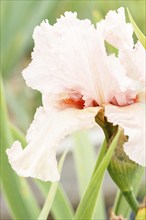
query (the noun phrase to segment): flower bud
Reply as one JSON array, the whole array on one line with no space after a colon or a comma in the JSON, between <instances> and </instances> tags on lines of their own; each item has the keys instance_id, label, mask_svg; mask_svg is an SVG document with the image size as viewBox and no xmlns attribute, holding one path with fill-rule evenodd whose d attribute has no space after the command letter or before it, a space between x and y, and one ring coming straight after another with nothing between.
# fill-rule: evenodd
<instances>
[{"instance_id":1,"label":"flower bud","mask_svg":"<svg viewBox=\"0 0 146 220\"><path fill-rule=\"evenodd\" d=\"M124 151L123 146L123 144L127 141L127 137L121 131L121 135L118 142L117 146L113 155L111 159L111 161L108 167L108 170L110 175L114 181L118 186L122 192L124 192L131 191L133 188L133 182L134 180L137 176L139 172L142 167L133 161L129 159L129 158Z\"/></svg>"},{"instance_id":2,"label":"flower bud","mask_svg":"<svg viewBox=\"0 0 146 220\"><path fill-rule=\"evenodd\" d=\"M117 146L109 164L108 169L109 173L113 180L119 188L123 194L130 206L136 214L139 206L134 194L133 193L133 186L134 180L138 178L139 171L140 173L142 168L139 164L138 164L131 160L129 158L124 151L123 146L123 144L127 141L127 137L125 136L123 132L121 132L121 135L118 142ZM111 141L110 139L109 143Z\"/></svg>"}]
</instances>

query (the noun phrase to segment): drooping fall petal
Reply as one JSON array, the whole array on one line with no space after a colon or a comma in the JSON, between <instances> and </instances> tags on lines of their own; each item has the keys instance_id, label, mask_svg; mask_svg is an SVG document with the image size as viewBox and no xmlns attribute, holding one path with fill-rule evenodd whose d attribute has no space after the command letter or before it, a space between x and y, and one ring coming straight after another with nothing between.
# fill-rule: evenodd
<instances>
[{"instance_id":1,"label":"drooping fall petal","mask_svg":"<svg viewBox=\"0 0 146 220\"><path fill-rule=\"evenodd\" d=\"M88 108L82 110L74 109L70 108L62 111L53 111L48 109L45 111L41 106L36 112L34 120L29 129L27 135L28 144L23 150L21 144L21 143L17 141L13 144L11 148L6 151L9 158L9 161L13 169L21 176L28 177L32 177L40 179L44 181L58 181L60 177L58 171L56 157L56 148L60 141L67 135L77 130L84 129L92 127L96 125L95 120L95 116L101 108L100 107Z\"/></svg>"}]
</instances>

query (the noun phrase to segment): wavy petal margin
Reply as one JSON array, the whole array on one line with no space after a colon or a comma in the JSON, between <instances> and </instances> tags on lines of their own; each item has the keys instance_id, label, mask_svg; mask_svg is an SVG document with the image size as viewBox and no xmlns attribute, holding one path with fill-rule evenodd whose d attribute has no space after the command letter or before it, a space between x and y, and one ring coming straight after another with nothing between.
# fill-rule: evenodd
<instances>
[{"instance_id":1,"label":"wavy petal margin","mask_svg":"<svg viewBox=\"0 0 146 220\"><path fill-rule=\"evenodd\" d=\"M109 105L105 106L105 114L109 122L111 122L115 125L117 125L121 126L124 130L125 135L128 135L128 140L129 141L124 144L124 149L125 153L129 156L130 159L143 166L146 166L146 159L145 155L146 155L145 134L145 124L146 120L145 115L145 107L144 103L136 103L131 105L123 107L118 107L113 105Z\"/></svg>"},{"instance_id":2,"label":"wavy petal margin","mask_svg":"<svg viewBox=\"0 0 146 220\"><path fill-rule=\"evenodd\" d=\"M46 113L42 107L40 107L35 114L35 118L28 131L27 135L28 145L23 150L20 142L15 141L11 148L6 150L7 156L8 154L9 161L13 169L21 176L28 177L32 177L40 179L44 181L59 181L60 177L57 166L56 155L56 148L62 138L63 138L67 135L78 130L83 129L90 128L96 125L95 121L95 117L98 112L101 108L100 107L88 108L82 110L74 109L70 108L62 111L52 111L52 108L49 112L48 108Z\"/></svg>"}]
</instances>

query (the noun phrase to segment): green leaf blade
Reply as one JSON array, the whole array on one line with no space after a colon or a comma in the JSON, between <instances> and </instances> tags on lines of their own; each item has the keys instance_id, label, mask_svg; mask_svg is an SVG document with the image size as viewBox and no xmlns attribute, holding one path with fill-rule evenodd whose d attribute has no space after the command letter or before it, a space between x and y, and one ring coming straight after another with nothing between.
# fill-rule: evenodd
<instances>
[{"instance_id":1,"label":"green leaf blade","mask_svg":"<svg viewBox=\"0 0 146 220\"><path fill-rule=\"evenodd\" d=\"M127 11L128 13L129 19L133 27L135 33L137 37L145 49L146 49L146 38L139 28L138 27L131 15L129 10L127 7Z\"/></svg>"},{"instance_id":2,"label":"green leaf blade","mask_svg":"<svg viewBox=\"0 0 146 220\"><path fill-rule=\"evenodd\" d=\"M42 220L43 218L43 220L47 219L48 215L50 211L55 197L59 183L60 182L53 182L55 183L51 183L50 189L48 193L48 195L46 199L45 203L42 209L38 218L38 220ZM67 153L67 149L62 156L59 163L59 170L61 173L62 167Z\"/></svg>"},{"instance_id":3,"label":"green leaf blade","mask_svg":"<svg viewBox=\"0 0 146 220\"><path fill-rule=\"evenodd\" d=\"M57 191L53 204L52 203L51 214L53 215L54 219L58 220L59 219L67 219L65 220L71 219L69 220L73 219L74 213L73 209L70 202L61 185L60 183L59 186L57 190Z\"/></svg>"},{"instance_id":4,"label":"green leaf blade","mask_svg":"<svg viewBox=\"0 0 146 220\"><path fill-rule=\"evenodd\" d=\"M13 138L9 129L7 113L6 105L4 97L4 94L2 82L1 83L1 135L2 133L1 140L1 165L2 163L1 170L1 178L2 190L3 194L8 206L10 213L14 220L15 219L32 219L36 218L40 210L36 201L25 179L17 176L12 169L9 164L7 156L5 152L7 147L11 145L13 141Z\"/></svg>"},{"instance_id":5,"label":"green leaf blade","mask_svg":"<svg viewBox=\"0 0 146 220\"><path fill-rule=\"evenodd\" d=\"M92 218L94 214L95 208L97 201L98 196L102 181L105 171L109 163L115 148L119 138L121 131L119 130L116 135L109 148L101 163L98 167L95 173L95 170L93 175L88 187L80 203L76 212L75 217L74 219L78 220L79 219L92 219Z\"/></svg>"},{"instance_id":6,"label":"green leaf blade","mask_svg":"<svg viewBox=\"0 0 146 220\"><path fill-rule=\"evenodd\" d=\"M95 154L94 147L89 139L89 133L86 131L82 131L78 132L75 132L72 136L74 143L73 153L75 161L76 169L76 171L78 179L79 188L80 196L83 196L83 194L85 191L87 187L91 177L95 163ZM98 203L99 202L95 209L94 219L100 218L98 219L104 219L105 217L105 207L103 199L102 191L100 191L98 199ZM101 158L102 154L98 157L102 160Z\"/></svg>"},{"instance_id":7,"label":"green leaf blade","mask_svg":"<svg viewBox=\"0 0 146 220\"><path fill-rule=\"evenodd\" d=\"M48 14L51 18L52 12L53 10L58 3L57 1L42 1L44 2L38 1L2 1L1 3L2 19L2 29L1 42L2 49L1 47L2 57L1 61L2 71L3 77L4 77L9 74L10 74L11 69L15 67L15 66L22 58L24 54L29 49L32 44L33 41L31 35L32 37L33 30L35 26L40 24L40 22L48 17Z\"/></svg>"},{"instance_id":8,"label":"green leaf blade","mask_svg":"<svg viewBox=\"0 0 146 220\"><path fill-rule=\"evenodd\" d=\"M72 136L73 142L74 140L73 154L75 162L77 177L78 177L78 181L80 196L82 196L88 184L91 177L92 172L94 167L95 161L95 153L92 145L89 140L88 133L87 131L83 131L79 132L75 132Z\"/></svg>"}]
</instances>

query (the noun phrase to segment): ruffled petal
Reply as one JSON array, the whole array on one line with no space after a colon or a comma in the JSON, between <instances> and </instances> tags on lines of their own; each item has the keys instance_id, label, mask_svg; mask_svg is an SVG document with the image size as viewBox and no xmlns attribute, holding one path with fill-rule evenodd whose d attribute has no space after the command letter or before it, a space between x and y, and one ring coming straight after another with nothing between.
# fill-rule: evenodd
<instances>
[{"instance_id":1,"label":"ruffled petal","mask_svg":"<svg viewBox=\"0 0 146 220\"><path fill-rule=\"evenodd\" d=\"M57 166L56 155L56 148L62 138L63 138L67 135L77 130L84 129L96 126L95 120L95 116L101 108L93 107L95 108L87 108L82 110L74 109L67 109L63 111L52 111L52 109L45 111L41 106L37 111L34 120L29 129L27 134L28 146L22 149L21 143L17 141L13 144L11 148L6 151L9 158L9 161L13 169L21 176L28 177L32 177L40 179L44 181L58 181L60 177Z\"/></svg>"},{"instance_id":2,"label":"ruffled petal","mask_svg":"<svg viewBox=\"0 0 146 220\"><path fill-rule=\"evenodd\" d=\"M132 48L133 46L133 37L132 39L133 30L132 26L130 23L126 23L124 8L120 7L117 11L109 11L107 15L106 16L105 20L100 21L102 22L97 23L97 28L102 34L105 40L114 46L119 49L124 48Z\"/></svg>"},{"instance_id":3,"label":"ruffled petal","mask_svg":"<svg viewBox=\"0 0 146 220\"><path fill-rule=\"evenodd\" d=\"M142 43L138 42L137 43L133 49L125 50L120 50L119 53L119 58L122 64L125 68L126 72L126 75L131 78L142 83L142 85L145 85L145 73L146 67L145 69L146 58L146 54L145 50L141 44Z\"/></svg>"},{"instance_id":4,"label":"ruffled petal","mask_svg":"<svg viewBox=\"0 0 146 220\"><path fill-rule=\"evenodd\" d=\"M145 133L145 105L142 103L137 103L124 107L118 107L113 105L109 105L105 106L105 116L107 117L108 121L113 123L114 125L118 125L122 127L124 130L125 135L128 135L128 140L129 141L124 144L124 150L129 157L130 159L143 166L146 166L146 159L145 154L146 156Z\"/></svg>"},{"instance_id":5,"label":"ruffled petal","mask_svg":"<svg viewBox=\"0 0 146 220\"><path fill-rule=\"evenodd\" d=\"M65 92L68 90L73 90L83 95L84 100L95 100L100 105L103 103L107 103L113 98L114 94L126 90L129 85L129 80L126 78L125 71L118 58L113 55L108 56L105 49L104 40L97 30L91 24L89 20L78 20L75 13L68 12L58 20L54 26L49 25L47 21L42 23L41 25L35 28L34 37L35 45L31 64L23 71L23 75L26 81L28 86L38 90L45 94L56 94Z\"/></svg>"},{"instance_id":6,"label":"ruffled petal","mask_svg":"<svg viewBox=\"0 0 146 220\"><path fill-rule=\"evenodd\" d=\"M81 58L85 57L83 50L89 49L87 48L91 46L91 42L89 46L88 45L89 39L96 40L96 32L93 26L89 20L79 20L76 13L66 12L64 16L57 20L57 23L53 26L50 25L47 20L43 21L40 26L38 26L35 28L33 36L35 45L34 50L32 54L32 61L30 65L23 72L23 76L26 81L27 85L44 93L56 93L64 91L67 88L72 89L72 84L76 84L76 88L80 87L79 83L80 79L85 73L84 74L85 69L83 63L86 60L82 60L81 62L80 55L81 52ZM68 66L71 66L71 70L73 68L75 74L69 73L70 70ZM83 39L83 44L79 47L82 49L77 49ZM68 54L68 50L71 50L70 54ZM84 77L84 81L87 81L86 77ZM67 67L66 65L67 61L69 63ZM74 44L77 46L74 49ZM87 38L88 40L87 45L86 42ZM78 77L79 71L82 75L80 74ZM79 39L77 36L79 33ZM65 59L68 55L67 60ZM74 60L78 57L78 59Z\"/></svg>"}]
</instances>

